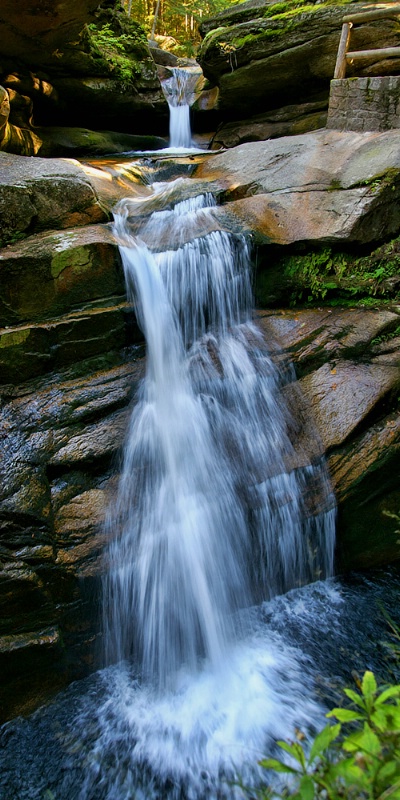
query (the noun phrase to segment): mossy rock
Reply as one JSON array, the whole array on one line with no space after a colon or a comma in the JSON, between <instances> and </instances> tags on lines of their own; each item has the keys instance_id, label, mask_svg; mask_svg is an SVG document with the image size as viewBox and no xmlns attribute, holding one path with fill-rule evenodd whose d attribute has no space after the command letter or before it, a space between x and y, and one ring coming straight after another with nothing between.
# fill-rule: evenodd
<instances>
[{"instance_id":1,"label":"mossy rock","mask_svg":"<svg viewBox=\"0 0 400 800\"><path fill-rule=\"evenodd\" d=\"M364 4L290 2L272 3L266 2L232 9L204 23L202 30L206 34L198 55L205 77L220 87L220 111L228 118L239 119L293 102L305 102L321 92L328 92L330 81L333 77L343 15L364 8ZM399 45L400 37L396 20L382 20L376 23L366 23L356 27L352 34L352 49L359 50ZM380 61L381 75L393 70L392 62L384 67ZM357 74L366 75L365 67L357 63ZM355 68L350 66L348 71L350 76Z\"/></svg>"}]
</instances>

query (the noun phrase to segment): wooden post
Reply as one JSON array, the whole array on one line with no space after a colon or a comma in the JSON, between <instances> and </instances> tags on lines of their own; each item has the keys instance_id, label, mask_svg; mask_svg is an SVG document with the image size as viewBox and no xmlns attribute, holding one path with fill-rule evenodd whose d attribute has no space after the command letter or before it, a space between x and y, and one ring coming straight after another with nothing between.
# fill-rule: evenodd
<instances>
[{"instance_id":1,"label":"wooden post","mask_svg":"<svg viewBox=\"0 0 400 800\"><path fill-rule=\"evenodd\" d=\"M343 22L341 36L338 51L334 74L334 79L341 79L345 78L346 70L346 55L348 48L350 39L352 24L351 22Z\"/></svg>"}]
</instances>

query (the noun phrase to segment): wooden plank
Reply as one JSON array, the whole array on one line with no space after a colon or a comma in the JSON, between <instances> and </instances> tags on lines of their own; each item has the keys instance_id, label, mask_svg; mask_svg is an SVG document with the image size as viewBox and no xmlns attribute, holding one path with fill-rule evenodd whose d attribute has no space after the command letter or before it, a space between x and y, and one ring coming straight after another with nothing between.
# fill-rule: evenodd
<instances>
[{"instance_id":1,"label":"wooden plank","mask_svg":"<svg viewBox=\"0 0 400 800\"><path fill-rule=\"evenodd\" d=\"M366 59L383 60L387 58L400 57L400 47L389 47L380 49L360 51L347 52L345 56L347 62L348 61L361 60Z\"/></svg>"},{"instance_id":2,"label":"wooden plank","mask_svg":"<svg viewBox=\"0 0 400 800\"><path fill-rule=\"evenodd\" d=\"M345 78L346 70L346 55L348 48L350 39L352 23L343 23L340 41L337 56L334 74L334 79L341 79Z\"/></svg>"},{"instance_id":3,"label":"wooden plank","mask_svg":"<svg viewBox=\"0 0 400 800\"><path fill-rule=\"evenodd\" d=\"M359 24L365 22L377 20L384 18L389 18L392 16L396 16L400 14L400 5L394 5L390 7L386 6L386 7L369 11L345 15L342 19L342 23L351 22L354 24Z\"/></svg>"}]
</instances>

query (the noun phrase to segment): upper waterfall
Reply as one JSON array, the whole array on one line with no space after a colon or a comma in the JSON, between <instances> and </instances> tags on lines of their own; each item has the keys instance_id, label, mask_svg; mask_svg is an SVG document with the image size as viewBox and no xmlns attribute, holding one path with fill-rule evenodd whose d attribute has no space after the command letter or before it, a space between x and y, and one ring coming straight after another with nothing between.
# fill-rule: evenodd
<instances>
[{"instance_id":1,"label":"upper waterfall","mask_svg":"<svg viewBox=\"0 0 400 800\"><path fill-rule=\"evenodd\" d=\"M196 99L196 86L202 73L200 67L190 67L182 68L178 67L168 68L169 77L163 79L161 82L162 89L168 103L170 111L170 149L183 148L188 149L192 147L192 139L190 119L190 107Z\"/></svg>"}]
</instances>

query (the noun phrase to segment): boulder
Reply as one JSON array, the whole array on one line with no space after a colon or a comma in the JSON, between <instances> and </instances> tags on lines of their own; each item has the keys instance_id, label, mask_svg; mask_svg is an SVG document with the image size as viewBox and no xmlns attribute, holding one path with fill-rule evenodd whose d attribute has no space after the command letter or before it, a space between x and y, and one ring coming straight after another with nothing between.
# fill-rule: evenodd
<instances>
[{"instance_id":1,"label":"boulder","mask_svg":"<svg viewBox=\"0 0 400 800\"><path fill-rule=\"evenodd\" d=\"M327 117L327 104L326 99L318 102L293 105L255 116L249 119L232 122L222 123L218 128L212 139L211 150L222 148L231 148L243 143L259 141L286 136L296 135L326 127Z\"/></svg>"},{"instance_id":2,"label":"boulder","mask_svg":"<svg viewBox=\"0 0 400 800\"><path fill-rule=\"evenodd\" d=\"M397 233L400 225L400 185L399 181L400 153L400 133L396 130L379 133L360 133L322 130L302 135L240 145L214 157L196 167L195 177L202 181L209 181L218 188L224 204L217 213L222 217L236 218L241 229L254 234L256 241L286 245L298 242L349 243L364 243L381 241Z\"/></svg>"},{"instance_id":3,"label":"boulder","mask_svg":"<svg viewBox=\"0 0 400 800\"><path fill-rule=\"evenodd\" d=\"M47 159L24 158L0 152L0 215L1 245L18 240L23 235L39 230L70 227L108 220L108 216L101 206L93 186L78 163Z\"/></svg>"}]
</instances>

